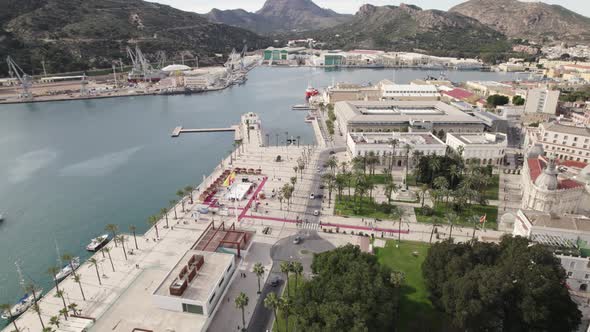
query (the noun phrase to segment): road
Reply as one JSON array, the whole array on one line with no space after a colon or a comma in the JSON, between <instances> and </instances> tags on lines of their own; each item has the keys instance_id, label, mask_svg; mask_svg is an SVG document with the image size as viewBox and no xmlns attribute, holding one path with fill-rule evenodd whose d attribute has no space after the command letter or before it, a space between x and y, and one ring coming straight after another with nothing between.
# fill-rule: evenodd
<instances>
[{"instance_id":1,"label":"road","mask_svg":"<svg viewBox=\"0 0 590 332\"><path fill-rule=\"evenodd\" d=\"M346 147L336 147L332 148L327 148L320 152L319 156L317 160L317 166L324 172L315 172L313 176L312 181L311 189L310 193L314 193L314 195L321 195L326 198L328 194L326 189L320 189L322 182L321 177L323 173L330 170L324 169L323 165L327 162L330 157L332 152L337 153L346 151ZM314 216L314 211L321 211L322 199L317 198L313 200L309 199L306 204L304 221L307 220L307 222L314 224L319 225L320 216Z\"/></svg>"},{"instance_id":2,"label":"road","mask_svg":"<svg viewBox=\"0 0 590 332\"><path fill-rule=\"evenodd\" d=\"M281 239L270 249L271 258L273 259L273 266L269 277L262 290L262 296L260 296L248 327L248 331L259 332L270 330L274 317L272 311L264 307L264 299L270 292L274 292L279 296L285 287L284 276L280 271L280 266L281 262L288 261L293 262L297 261L302 263L305 275L311 275L311 265L314 253L319 253L335 249L334 245L320 237L316 231L310 230L302 230L298 234ZM279 287L273 287L269 284L277 277L281 278L281 283ZM296 236L300 236L303 240L298 244L292 243Z\"/></svg>"}]
</instances>

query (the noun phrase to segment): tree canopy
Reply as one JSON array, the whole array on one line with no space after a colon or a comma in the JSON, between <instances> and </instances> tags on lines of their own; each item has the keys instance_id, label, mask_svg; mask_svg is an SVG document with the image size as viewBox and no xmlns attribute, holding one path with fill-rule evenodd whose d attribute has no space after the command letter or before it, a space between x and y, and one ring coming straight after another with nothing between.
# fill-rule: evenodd
<instances>
[{"instance_id":1,"label":"tree canopy","mask_svg":"<svg viewBox=\"0 0 590 332\"><path fill-rule=\"evenodd\" d=\"M490 95L487 99L487 103L492 106L496 107L497 106L501 106L505 105L509 103L510 99L506 96L495 94L494 95Z\"/></svg>"},{"instance_id":2,"label":"tree canopy","mask_svg":"<svg viewBox=\"0 0 590 332\"><path fill-rule=\"evenodd\" d=\"M532 245L527 238L504 236L499 244L478 242L455 244L449 241L435 244L431 247L423 264L423 274L434 305L449 315L457 327L464 330L494 331L573 331L580 324L581 314L572 300L565 285L566 275L557 257L543 245Z\"/></svg>"},{"instance_id":3,"label":"tree canopy","mask_svg":"<svg viewBox=\"0 0 590 332\"><path fill-rule=\"evenodd\" d=\"M350 244L331 251L319 254L315 256L311 267L314 274L313 279L306 281L294 297L293 304L293 313L296 317L298 330L311 332L316 331L392 331L394 327L394 317L397 304L395 286L391 271L385 267L379 265L375 256L361 252L359 248Z\"/></svg>"},{"instance_id":4,"label":"tree canopy","mask_svg":"<svg viewBox=\"0 0 590 332\"><path fill-rule=\"evenodd\" d=\"M521 96L517 95L512 98L512 103L517 106L521 106L525 104L525 99Z\"/></svg>"}]
</instances>

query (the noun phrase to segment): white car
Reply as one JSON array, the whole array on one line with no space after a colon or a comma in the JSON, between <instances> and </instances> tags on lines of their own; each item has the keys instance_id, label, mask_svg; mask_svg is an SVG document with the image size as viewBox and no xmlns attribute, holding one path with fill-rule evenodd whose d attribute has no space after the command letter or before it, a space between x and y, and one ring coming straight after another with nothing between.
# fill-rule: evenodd
<instances>
[{"instance_id":1,"label":"white car","mask_svg":"<svg viewBox=\"0 0 590 332\"><path fill-rule=\"evenodd\" d=\"M320 213L319 210L314 210L313 215L315 216L319 216Z\"/></svg>"},{"instance_id":2,"label":"white car","mask_svg":"<svg viewBox=\"0 0 590 332\"><path fill-rule=\"evenodd\" d=\"M313 193L311 193L309 197L309 198L313 200L314 198L315 200L315 194Z\"/></svg>"}]
</instances>

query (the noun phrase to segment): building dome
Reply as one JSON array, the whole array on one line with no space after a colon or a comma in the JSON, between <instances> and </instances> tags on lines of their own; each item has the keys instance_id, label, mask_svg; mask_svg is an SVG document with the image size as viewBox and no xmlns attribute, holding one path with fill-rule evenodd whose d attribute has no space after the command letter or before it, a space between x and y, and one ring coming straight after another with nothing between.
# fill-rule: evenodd
<instances>
[{"instance_id":1,"label":"building dome","mask_svg":"<svg viewBox=\"0 0 590 332\"><path fill-rule=\"evenodd\" d=\"M527 154L527 157L530 158L538 158L538 157L543 155L544 153L543 145L539 143L537 143L530 148Z\"/></svg>"},{"instance_id":2,"label":"building dome","mask_svg":"<svg viewBox=\"0 0 590 332\"><path fill-rule=\"evenodd\" d=\"M183 65L172 64L161 69L163 70L161 71L168 72L185 71L189 71L191 68L187 66Z\"/></svg>"},{"instance_id":3,"label":"building dome","mask_svg":"<svg viewBox=\"0 0 590 332\"><path fill-rule=\"evenodd\" d=\"M557 190L559 185L558 176L558 172L556 168L556 165L554 157L550 157L547 166L543 172L539 175L535 181L535 185L540 188L546 190Z\"/></svg>"}]
</instances>

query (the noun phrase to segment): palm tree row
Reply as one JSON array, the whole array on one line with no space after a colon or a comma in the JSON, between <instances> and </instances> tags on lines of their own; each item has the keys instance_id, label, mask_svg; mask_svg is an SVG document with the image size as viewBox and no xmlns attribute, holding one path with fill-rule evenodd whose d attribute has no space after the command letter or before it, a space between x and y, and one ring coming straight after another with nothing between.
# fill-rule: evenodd
<instances>
[{"instance_id":1,"label":"palm tree row","mask_svg":"<svg viewBox=\"0 0 590 332\"><path fill-rule=\"evenodd\" d=\"M291 312L290 308L292 303L289 284L289 274L293 273L295 277L295 292L297 292L298 278L303 274L303 265L299 262L282 262L280 266L281 272L285 274L286 282L287 294L279 297L273 292L269 293L264 300L264 304L266 308L273 310L275 318L275 326L277 326L277 331L279 331L278 320L278 309L284 316L285 320L286 332L289 330L289 316Z\"/></svg>"}]
</instances>

